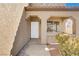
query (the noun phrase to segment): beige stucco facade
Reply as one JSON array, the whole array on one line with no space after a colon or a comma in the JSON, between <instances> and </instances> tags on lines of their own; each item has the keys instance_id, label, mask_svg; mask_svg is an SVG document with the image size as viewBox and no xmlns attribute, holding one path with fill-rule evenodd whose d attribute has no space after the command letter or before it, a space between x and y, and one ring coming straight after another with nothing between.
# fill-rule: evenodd
<instances>
[{"instance_id":1,"label":"beige stucco facade","mask_svg":"<svg viewBox=\"0 0 79 59\"><path fill-rule=\"evenodd\" d=\"M27 13L26 18L31 15L34 15L32 16L37 15L41 20L41 43L43 44L47 44L45 43L50 42L52 41L50 39L46 39L48 38L47 27L47 21L51 16L60 17L71 17L71 16L75 19L76 27L74 26L76 29L76 35L79 35L78 28L79 30L78 24L79 26L78 22L79 22L78 18L79 19L78 15L79 17L79 11L28 11L27 10L26 15ZM62 32L64 32L65 28L64 29L64 25L61 24L62 28ZM49 36L51 36L51 39L53 38L52 35L53 36L52 32ZM62 24L61 19L59 19L59 20Z\"/></svg>"},{"instance_id":2,"label":"beige stucco facade","mask_svg":"<svg viewBox=\"0 0 79 59\"><path fill-rule=\"evenodd\" d=\"M15 40L16 33L18 29L18 28L21 18L23 12L24 6L26 4L0 4L0 55L10 55L12 47L13 47L13 43ZM26 5L27 7L27 4Z\"/></svg>"},{"instance_id":3,"label":"beige stucco facade","mask_svg":"<svg viewBox=\"0 0 79 59\"><path fill-rule=\"evenodd\" d=\"M13 45L12 52L11 51L12 55L16 55L23 47L27 42L28 44L29 39L30 41L31 34L30 27L31 29L31 25L30 22L31 24L30 20L26 20L25 17L26 15L25 10L24 10L20 21L16 35Z\"/></svg>"},{"instance_id":4,"label":"beige stucco facade","mask_svg":"<svg viewBox=\"0 0 79 59\"><path fill-rule=\"evenodd\" d=\"M74 24L75 24L74 28L76 29L76 34L78 37L79 33L79 11L54 11L56 10L52 11L28 11L23 8L28 6L28 4L0 4L0 55L9 55L7 56L12 55L17 55L18 52L22 49L24 45L28 43L28 42L31 38L31 31L30 33L31 29L31 20L27 18L30 16L37 16L37 18L38 16L37 21L39 17L40 20L40 32L39 30L40 34L40 39L41 43L39 44L46 44L50 42L53 42L51 41L52 37L54 40L55 36L51 33L49 34L47 31L47 22L49 18L54 16L55 17L73 17L75 22ZM61 23L60 25L62 29L62 31L63 33L65 29L62 21L60 20L62 19L58 19Z\"/></svg>"}]
</instances>

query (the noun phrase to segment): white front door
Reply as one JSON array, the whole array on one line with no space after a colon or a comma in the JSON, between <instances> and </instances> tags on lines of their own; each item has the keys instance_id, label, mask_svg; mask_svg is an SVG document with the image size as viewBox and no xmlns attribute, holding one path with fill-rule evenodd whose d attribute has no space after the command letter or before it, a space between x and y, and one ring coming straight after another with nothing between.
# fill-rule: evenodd
<instances>
[{"instance_id":1,"label":"white front door","mask_svg":"<svg viewBox=\"0 0 79 59\"><path fill-rule=\"evenodd\" d=\"M31 38L39 38L39 22L31 22Z\"/></svg>"}]
</instances>

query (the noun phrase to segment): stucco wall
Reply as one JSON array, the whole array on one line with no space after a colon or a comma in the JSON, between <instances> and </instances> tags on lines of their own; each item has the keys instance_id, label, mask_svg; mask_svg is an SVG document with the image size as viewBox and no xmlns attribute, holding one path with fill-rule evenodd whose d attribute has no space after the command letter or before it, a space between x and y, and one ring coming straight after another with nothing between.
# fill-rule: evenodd
<instances>
[{"instance_id":1,"label":"stucco wall","mask_svg":"<svg viewBox=\"0 0 79 59\"><path fill-rule=\"evenodd\" d=\"M17 55L17 54L23 47L30 39L30 35L31 37L30 33L31 31L30 30L31 26L30 28L30 22L31 24L30 20L26 20L25 18L26 14L24 9L24 11L20 22L16 35L15 40L13 45L12 54L13 55Z\"/></svg>"},{"instance_id":2,"label":"stucco wall","mask_svg":"<svg viewBox=\"0 0 79 59\"><path fill-rule=\"evenodd\" d=\"M63 16L70 17L71 16L75 19L76 23L76 34L78 37L79 33L79 11L28 11L26 12L27 16L26 17L30 15L38 15L36 16L40 17L41 21L41 42L42 44L46 44L48 40L47 37L47 21L50 16Z\"/></svg>"},{"instance_id":3,"label":"stucco wall","mask_svg":"<svg viewBox=\"0 0 79 59\"><path fill-rule=\"evenodd\" d=\"M13 46L13 43L15 39L17 29L18 29L19 24L23 11L24 7L24 4L0 4L0 55L10 55L10 52Z\"/></svg>"}]
</instances>

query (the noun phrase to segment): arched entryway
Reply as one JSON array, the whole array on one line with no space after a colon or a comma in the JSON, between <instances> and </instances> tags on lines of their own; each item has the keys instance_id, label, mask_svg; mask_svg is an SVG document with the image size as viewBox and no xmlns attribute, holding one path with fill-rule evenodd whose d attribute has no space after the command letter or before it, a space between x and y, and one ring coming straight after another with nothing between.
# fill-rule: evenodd
<instances>
[{"instance_id":1,"label":"arched entryway","mask_svg":"<svg viewBox=\"0 0 79 59\"><path fill-rule=\"evenodd\" d=\"M31 15L28 17L28 21L29 19L31 23L30 22L31 26L30 25L31 31L30 29L31 32L31 40L36 41L38 40L40 45L41 41L41 19L36 15Z\"/></svg>"},{"instance_id":2,"label":"arched entryway","mask_svg":"<svg viewBox=\"0 0 79 59\"><path fill-rule=\"evenodd\" d=\"M46 40L48 40L48 44L51 43L56 43L55 36L59 33L63 31L62 28L62 21L63 23L62 17L58 16L50 16L47 21L47 35L48 39Z\"/></svg>"},{"instance_id":3,"label":"arched entryway","mask_svg":"<svg viewBox=\"0 0 79 59\"><path fill-rule=\"evenodd\" d=\"M41 45L41 20L38 16L34 15L32 15L28 17L27 20L28 22L30 19L30 32L31 36L30 34L30 40L29 41L19 53L18 55L25 55L34 56L39 55L37 56L48 55L46 56L50 55L49 52L45 51L45 49L46 45ZM33 35L33 36L32 37L32 35Z\"/></svg>"},{"instance_id":4,"label":"arched entryway","mask_svg":"<svg viewBox=\"0 0 79 59\"><path fill-rule=\"evenodd\" d=\"M52 16L48 18L47 23L47 36L48 40L47 38L48 43L56 43L55 38L55 37L58 33L65 32L63 33L73 34L71 35L76 34L76 26L75 19L72 17L58 16Z\"/></svg>"}]
</instances>

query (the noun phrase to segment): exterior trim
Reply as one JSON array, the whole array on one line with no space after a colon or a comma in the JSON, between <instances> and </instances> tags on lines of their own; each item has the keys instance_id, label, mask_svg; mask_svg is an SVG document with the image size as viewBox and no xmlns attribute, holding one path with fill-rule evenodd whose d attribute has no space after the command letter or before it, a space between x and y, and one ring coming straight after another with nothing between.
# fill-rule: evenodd
<instances>
[{"instance_id":1,"label":"exterior trim","mask_svg":"<svg viewBox=\"0 0 79 59\"><path fill-rule=\"evenodd\" d=\"M29 11L79 11L79 8L77 7L72 8L64 7L31 7L29 6L24 8L26 9L24 10Z\"/></svg>"}]
</instances>

